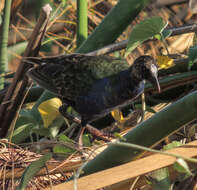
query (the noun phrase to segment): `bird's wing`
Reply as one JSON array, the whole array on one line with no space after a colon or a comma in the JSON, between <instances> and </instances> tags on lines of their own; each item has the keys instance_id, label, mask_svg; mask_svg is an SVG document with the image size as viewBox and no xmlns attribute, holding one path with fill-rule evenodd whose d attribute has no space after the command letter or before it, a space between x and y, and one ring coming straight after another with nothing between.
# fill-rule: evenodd
<instances>
[{"instance_id":1,"label":"bird's wing","mask_svg":"<svg viewBox=\"0 0 197 190\"><path fill-rule=\"evenodd\" d=\"M66 99L72 100L79 95L86 94L95 82L97 80L117 73L128 68L129 67L128 63L124 60L119 59L107 56L88 56L84 54L71 54L69 55L65 55L53 57L43 58L27 58L25 61L40 65L35 68L31 69L29 72L30 77L34 80L41 86L54 93L57 95L61 96Z\"/></svg>"}]
</instances>

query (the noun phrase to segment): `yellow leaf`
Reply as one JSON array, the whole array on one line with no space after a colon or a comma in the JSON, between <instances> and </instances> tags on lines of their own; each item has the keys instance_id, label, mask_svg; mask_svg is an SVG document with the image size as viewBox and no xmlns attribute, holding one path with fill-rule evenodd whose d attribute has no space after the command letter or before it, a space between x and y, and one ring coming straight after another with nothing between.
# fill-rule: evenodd
<instances>
[{"instance_id":1,"label":"yellow leaf","mask_svg":"<svg viewBox=\"0 0 197 190\"><path fill-rule=\"evenodd\" d=\"M60 114L59 112L59 108L62 104L61 100L58 98L53 98L51 99L50 99L41 103L38 108L39 111L43 120L44 126L45 127L47 128Z\"/></svg>"},{"instance_id":2,"label":"yellow leaf","mask_svg":"<svg viewBox=\"0 0 197 190\"><path fill-rule=\"evenodd\" d=\"M157 56L157 63L161 69L166 69L171 67L175 65L174 64L173 59L172 59L167 56Z\"/></svg>"},{"instance_id":3,"label":"yellow leaf","mask_svg":"<svg viewBox=\"0 0 197 190\"><path fill-rule=\"evenodd\" d=\"M124 118L121 111L118 109L116 109L112 111L111 114L115 120L119 122L123 122L124 120Z\"/></svg>"}]
</instances>

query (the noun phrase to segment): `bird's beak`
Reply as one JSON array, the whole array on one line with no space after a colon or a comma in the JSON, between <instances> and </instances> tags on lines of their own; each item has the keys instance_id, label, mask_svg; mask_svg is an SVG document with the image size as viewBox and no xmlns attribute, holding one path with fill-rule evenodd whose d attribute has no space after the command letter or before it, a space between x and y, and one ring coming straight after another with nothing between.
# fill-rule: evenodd
<instances>
[{"instance_id":1,"label":"bird's beak","mask_svg":"<svg viewBox=\"0 0 197 190\"><path fill-rule=\"evenodd\" d=\"M156 87L159 93L161 92L160 85L158 79L158 77L156 76L152 76L154 77L151 77L150 81L152 84L152 85Z\"/></svg>"}]
</instances>

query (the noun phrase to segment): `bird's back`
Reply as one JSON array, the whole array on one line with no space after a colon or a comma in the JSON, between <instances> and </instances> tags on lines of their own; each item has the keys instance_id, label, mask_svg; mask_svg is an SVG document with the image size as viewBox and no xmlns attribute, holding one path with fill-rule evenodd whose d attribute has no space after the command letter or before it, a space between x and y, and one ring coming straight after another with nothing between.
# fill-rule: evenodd
<instances>
[{"instance_id":1,"label":"bird's back","mask_svg":"<svg viewBox=\"0 0 197 190\"><path fill-rule=\"evenodd\" d=\"M27 61L39 64L36 68L34 68L29 71L29 75L41 86L56 94L64 99L73 100L80 95L87 94L97 80L116 74L120 72L129 68L129 64L125 60L119 59L113 57L105 56L88 56L84 54L73 54L69 55L65 55L53 57L43 58L28 58Z\"/></svg>"}]
</instances>

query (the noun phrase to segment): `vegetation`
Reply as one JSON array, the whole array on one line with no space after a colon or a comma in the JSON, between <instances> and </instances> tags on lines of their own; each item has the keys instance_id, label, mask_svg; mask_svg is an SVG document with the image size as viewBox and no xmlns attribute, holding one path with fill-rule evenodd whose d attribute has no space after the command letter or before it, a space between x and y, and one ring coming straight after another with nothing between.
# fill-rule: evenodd
<instances>
[{"instance_id":1,"label":"vegetation","mask_svg":"<svg viewBox=\"0 0 197 190\"><path fill-rule=\"evenodd\" d=\"M187 17L181 16L176 16L176 11L180 13L182 9L189 10L187 3L171 5L157 8L150 0L99 1L95 0L86 1L58 0L23 1L19 0L6 0L0 8L1 26L0 70L1 76L0 80L1 87L0 96L1 100L0 113L1 160L0 164L2 171L0 182L0 187L10 189L22 189L34 187L34 189L46 188L55 184L60 184L68 179L74 179L75 183L73 188L77 189L77 184L80 180L80 175L87 175L117 166L131 161L140 159L147 152L155 152L175 157L174 167L178 177L174 178L168 174L172 171L167 168L139 174L148 177L140 188L159 189L172 189L177 190L182 188L185 182L188 186L184 188L191 189L195 186L197 160L175 152L173 148L181 146L195 140L195 131L197 110L196 106L197 94L196 89L197 73L196 58L197 53L195 32L197 27L194 23L195 16L188 13ZM132 64L135 58L144 54L153 56L158 62L160 82L162 92L158 93L149 83L146 84L145 95L135 100L131 109L130 105L123 109L123 116L120 111L116 110L111 114L91 124L105 132L114 133L118 141L106 143L93 138L88 132L83 135L83 149L79 149L75 142L79 124L61 115L58 110L61 105L61 101L51 93L32 83L26 74L33 65L22 60L26 57L45 56L62 54L70 54L75 52L98 56L104 54L120 58ZM70 106L67 112L76 117L80 117ZM136 189L140 186L133 183L132 189ZM106 149L100 153L96 152L105 146ZM171 153L165 153L164 150L173 149ZM191 23L186 28L183 23ZM38 181L42 186L36 185ZM37 10L31 10L33 6ZM187 184L187 180L193 182ZM181 34L186 35L185 39ZM91 157L95 154L95 159ZM151 164L155 164L153 159Z\"/></svg>"}]
</instances>

